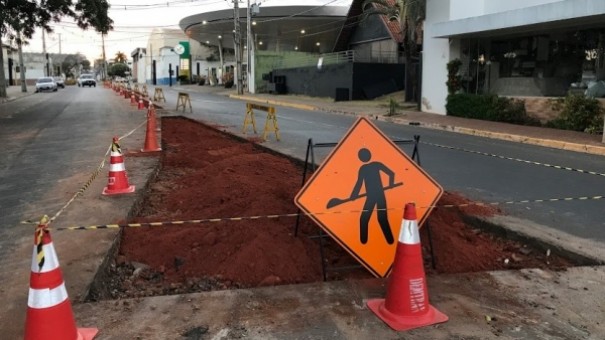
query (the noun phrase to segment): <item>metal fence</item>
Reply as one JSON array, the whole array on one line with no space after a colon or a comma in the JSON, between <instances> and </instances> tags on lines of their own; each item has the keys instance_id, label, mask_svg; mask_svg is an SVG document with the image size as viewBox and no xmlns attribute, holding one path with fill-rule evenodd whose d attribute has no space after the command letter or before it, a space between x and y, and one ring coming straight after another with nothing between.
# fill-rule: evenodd
<instances>
[{"instance_id":1,"label":"metal fence","mask_svg":"<svg viewBox=\"0 0 605 340\"><path fill-rule=\"evenodd\" d=\"M402 53L392 52L382 52L378 53L373 51L372 52L364 53L352 50L338 52L321 54L317 55L306 54L294 57L282 58L274 65L274 68L279 69L314 66L359 62L368 63L386 63L388 64L403 63L404 58Z\"/></svg>"}]
</instances>

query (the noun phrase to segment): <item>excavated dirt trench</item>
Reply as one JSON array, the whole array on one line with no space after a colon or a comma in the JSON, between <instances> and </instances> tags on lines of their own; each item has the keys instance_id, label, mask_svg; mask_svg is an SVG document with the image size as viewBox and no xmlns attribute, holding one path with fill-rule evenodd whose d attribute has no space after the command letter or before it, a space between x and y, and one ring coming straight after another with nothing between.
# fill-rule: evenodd
<instances>
[{"instance_id":1,"label":"excavated dirt trench","mask_svg":"<svg viewBox=\"0 0 605 340\"><path fill-rule=\"evenodd\" d=\"M103 288L92 292L88 297L93 300L173 294L213 290L314 282L323 280L321 261L317 234L320 228L306 217L302 217L298 237L294 236L295 217L277 217L200 223L123 229L113 258L109 259L108 275L100 275L94 286ZM258 140L244 140L220 131L220 127L211 127L189 119L174 117L162 119L162 140L161 169L149 185L139 216L133 222L176 221L211 218L224 218L292 214L298 211L292 200L301 187L302 163L269 150L257 144ZM563 269L572 265L572 261L553 253L547 256L543 250L532 247L531 243L504 239L465 223L466 217L489 216L500 213L496 208L470 205L462 208L436 208L428 219L431 229L435 269L432 265L426 227L421 229L421 235L427 275L527 268ZM325 239L325 258L329 280L364 278L372 276L331 239ZM446 192L437 205L469 203L467 199L453 192ZM331 269L350 266L358 267L346 270Z\"/></svg>"}]
</instances>

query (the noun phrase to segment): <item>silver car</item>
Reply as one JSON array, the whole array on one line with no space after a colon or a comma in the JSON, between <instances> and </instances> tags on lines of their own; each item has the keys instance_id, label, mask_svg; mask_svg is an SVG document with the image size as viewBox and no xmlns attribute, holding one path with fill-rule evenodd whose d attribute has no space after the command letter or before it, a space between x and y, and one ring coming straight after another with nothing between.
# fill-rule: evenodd
<instances>
[{"instance_id":1,"label":"silver car","mask_svg":"<svg viewBox=\"0 0 605 340\"><path fill-rule=\"evenodd\" d=\"M65 88L65 83L63 77L57 76L58 77L54 77L54 79L58 87L63 88Z\"/></svg>"},{"instance_id":2,"label":"silver car","mask_svg":"<svg viewBox=\"0 0 605 340\"><path fill-rule=\"evenodd\" d=\"M52 77L42 77L38 79L36 83L36 92L39 92L47 90L57 91L58 87L56 82L55 81Z\"/></svg>"}]
</instances>

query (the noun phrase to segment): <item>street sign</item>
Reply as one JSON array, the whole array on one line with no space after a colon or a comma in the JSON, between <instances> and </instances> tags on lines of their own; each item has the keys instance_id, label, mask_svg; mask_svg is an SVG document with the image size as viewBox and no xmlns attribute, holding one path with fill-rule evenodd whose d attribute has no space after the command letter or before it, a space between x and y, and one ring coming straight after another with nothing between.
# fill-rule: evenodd
<instances>
[{"instance_id":1,"label":"street sign","mask_svg":"<svg viewBox=\"0 0 605 340\"><path fill-rule=\"evenodd\" d=\"M411 202L416 204L419 226L425 221L432 208L444 192L441 186L436 182L368 119L361 117L353 125L295 197L295 204L312 219L375 276L384 277L389 274L394 258L405 204Z\"/></svg>"}]
</instances>

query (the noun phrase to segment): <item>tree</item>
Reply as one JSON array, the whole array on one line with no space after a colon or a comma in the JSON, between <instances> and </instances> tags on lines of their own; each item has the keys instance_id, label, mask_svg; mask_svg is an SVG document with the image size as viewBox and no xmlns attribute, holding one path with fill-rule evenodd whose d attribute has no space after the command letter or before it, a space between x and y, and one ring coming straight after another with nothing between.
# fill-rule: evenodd
<instances>
[{"instance_id":1,"label":"tree","mask_svg":"<svg viewBox=\"0 0 605 340\"><path fill-rule=\"evenodd\" d=\"M84 55L79 53L77 54L71 54L65 57L65 58L61 64L61 68L65 74L66 77L74 77L75 75L74 70L80 70L78 66L82 65L83 69L86 63L90 64Z\"/></svg>"},{"instance_id":2,"label":"tree","mask_svg":"<svg viewBox=\"0 0 605 340\"><path fill-rule=\"evenodd\" d=\"M125 77L127 76L127 72L130 70L128 66L124 63L115 63L110 66L108 73L110 76Z\"/></svg>"},{"instance_id":3,"label":"tree","mask_svg":"<svg viewBox=\"0 0 605 340\"><path fill-rule=\"evenodd\" d=\"M83 29L93 28L103 35L113 28L113 21L108 15L109 4L107 0L45 0L41 1L35 0L0 0L0 52L2 48L2 38L16 39L18 44L22 43L22 39L30 39L38 27L48 32L52 32L51 21L57 22L66 16L73 18L79 27ZM0 97L6 97L6 81L4 71L3 53L0 53Z\"/></svg>"},{"instance_id":4,"label":"tree","mask_svg":"<svg viewBox=\"0 0 605 340\"><path fill-rule=\"evenodd\" d=\"M419 57L417 41L421 36L419 28L425 19L426 11L426 0L365 0L362 6L365 17L372 15L384 15L391 21L397 21L400 25L404 38L405 68L405 81L406 101L410 101L413 96L413 87L417 85L419 76L416 76L414 80L411 74L414 74L411 60Z\"/></svg>"},{"instance_id":5,"label":"tree","mask_svg":"<svg viewBox=\"0 0 605 340\"><path fill-rule=\"evenodd\" d=\"M125 63L127 62L127 58L126 54L120 51L119 50L116 54L115 58L115 62L118 63Z\"/></svg>"}]
</instances>

